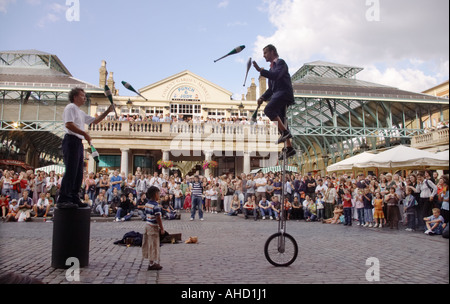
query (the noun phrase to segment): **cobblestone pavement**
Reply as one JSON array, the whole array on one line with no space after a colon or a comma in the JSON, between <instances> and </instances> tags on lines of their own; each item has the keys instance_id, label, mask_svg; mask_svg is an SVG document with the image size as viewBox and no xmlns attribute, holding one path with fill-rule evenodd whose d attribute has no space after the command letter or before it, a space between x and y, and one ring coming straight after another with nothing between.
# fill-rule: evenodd
<instances>
[{"instance_id":1,"label":"cobblestone pavement","mask_svg":"<svg viewBox=\"0 0 450 304\"><path fill-rule=\"evenodd\" d=\"M380 284L405 283L449 284L449 241L439 236L428 236L422 233L399 230L365 228L355 225L351 227L291 221L287 223L287 231L295 237L299 245L299 255L295 263L286 268L275 268L266 261L263 250L265 242L269 236L277 231L277 222L268 220L245 220L242 216L231 217L220 214L205 214L205 221L189 221L189 216L183 212L181 221L164 221L165 229L172 233L182 233L183 241L192 236L198 236L199 244L164 244L161 249L163 270L158 272L147 271L148 261L142 259L141 248L113 245L114 241L121 239L126 232L133 231L143 232L145 224L137 219L129 222L91 221L90 265L80 270L80 282L67 282L64 270L51 268L52 222L10 223L0 223L0 272L10 271L32 276L51 284L72 284L76 283L95 284L238 284L264 284L268 283L299 284L310 283L349 284L376 283L367 281L366 274L373 264L366 265L366 260L372 257L379 259Z\"/></svg>"}]
</instances>

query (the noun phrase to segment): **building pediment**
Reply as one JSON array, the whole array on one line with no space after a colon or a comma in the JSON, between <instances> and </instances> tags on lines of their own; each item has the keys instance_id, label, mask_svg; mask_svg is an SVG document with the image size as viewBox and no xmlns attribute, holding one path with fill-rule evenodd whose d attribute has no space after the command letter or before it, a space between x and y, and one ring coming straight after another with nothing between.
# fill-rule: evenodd
<instances>
[{"instance_id":1,"label":"building pediment","mask_svg":"<svg viewBox=\"0 0 450 304\"><path fill-rule=\"evenodd\" d=\"M149 100L163 100L172 101L195 102L229 102L233 93L187 70L182 72L140 89L140 93Z\"/></svg>"}]
</instances>

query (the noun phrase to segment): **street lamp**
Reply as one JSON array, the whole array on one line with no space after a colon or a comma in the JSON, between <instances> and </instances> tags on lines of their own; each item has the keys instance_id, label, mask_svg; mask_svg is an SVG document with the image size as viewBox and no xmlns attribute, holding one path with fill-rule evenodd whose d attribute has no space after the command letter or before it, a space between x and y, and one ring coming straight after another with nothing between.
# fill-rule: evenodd
<instances>
[{"instance_id":1,"label":"street lamp","mask_svg":"<svg viewBox=\"0 0 450 304\"><path fill-rule=\"evenodd\" d=\"M132 108L133 104L131 100L129 98L126 104L127 108L130 109Z\"/></svg>"}]
</instances>

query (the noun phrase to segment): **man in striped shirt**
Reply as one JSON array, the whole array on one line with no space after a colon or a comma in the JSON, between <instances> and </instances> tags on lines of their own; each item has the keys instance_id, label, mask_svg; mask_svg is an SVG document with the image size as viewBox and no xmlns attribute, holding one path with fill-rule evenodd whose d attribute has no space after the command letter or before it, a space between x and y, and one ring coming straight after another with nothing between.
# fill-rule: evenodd
<instances>
[{"instance_id":1,"label":"man in striped shirt","mask_svg":"<svg viewBox=\"0 0 450 304\"><path fill-rule=\"evenodd\" d=\"M191 216L190 220L193 221L195 218L196 209L198 209L198 212L200 220L203 221L202 199L203 189L201 182L200 183L199 178L196 174L194 177L194 182L190 184L190 187L192 202Z\"/></svg>"}]
</instances>

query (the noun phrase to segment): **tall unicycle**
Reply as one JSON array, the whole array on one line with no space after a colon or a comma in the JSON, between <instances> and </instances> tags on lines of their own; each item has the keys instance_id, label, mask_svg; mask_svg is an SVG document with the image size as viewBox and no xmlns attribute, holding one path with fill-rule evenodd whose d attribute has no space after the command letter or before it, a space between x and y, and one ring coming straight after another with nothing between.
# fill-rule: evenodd
<instances>
[{"instance_id":1,"label":"tall unicycle","mask_svg":"<svg viewBox=\"0 0 450 304\"><path fill-rule=\"evenodd\" d=\"M286 153L286 142L283 151L283 165L282 188L282 198L280 204L280 218L278 224L278 232L269 237L265 244L264 250L265 256L269 263L277 267L286 267L294 263L298 255L298 246L296 240L286 232L286 210L284 204L286 177L286 164L287 160Z\"/></svg>"}]
</instances>

